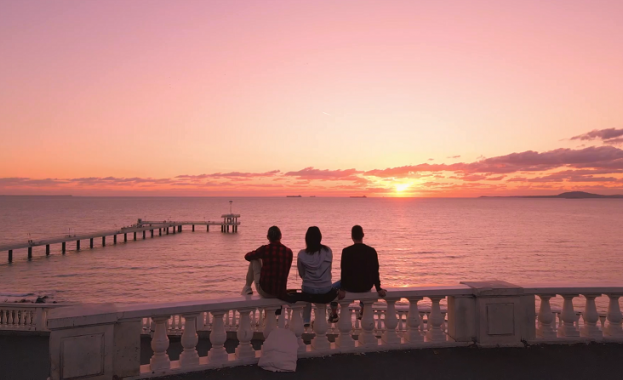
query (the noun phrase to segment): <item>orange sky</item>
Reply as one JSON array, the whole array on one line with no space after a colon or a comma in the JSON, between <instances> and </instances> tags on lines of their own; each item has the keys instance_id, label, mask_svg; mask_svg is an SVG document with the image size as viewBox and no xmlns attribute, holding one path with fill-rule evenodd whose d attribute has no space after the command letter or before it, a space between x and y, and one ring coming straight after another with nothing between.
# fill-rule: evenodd
<instances>
[{"instance_id":1,"label":"orange sky","mask_svg":"<svg viewBox=\"0 0 623 380\"><path fill-rule=\"evenodd\" d=\"M130 2L20 1L0 2L0 194L149 195L274 195L463 196L555 193L566 190L585 190L606 194L623 193L623 118L623 2L616 0L498 1L239 1L134 1Z\"/></svg>"}]
</instances>

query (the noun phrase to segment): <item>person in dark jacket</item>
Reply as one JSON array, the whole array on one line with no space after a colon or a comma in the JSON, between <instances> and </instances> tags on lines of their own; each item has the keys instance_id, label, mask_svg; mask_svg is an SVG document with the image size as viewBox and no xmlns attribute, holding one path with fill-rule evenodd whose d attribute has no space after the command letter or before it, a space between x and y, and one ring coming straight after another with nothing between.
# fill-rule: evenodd
<instances>
[{"instance_id":1,"label":"person in dark jacket","mask_svg":"<svg viewBox=\"0 0 623 380\"><path fill-rule=\"evenodd\" d=\"M354 244L343 249L341 259L341 279L333 285L340 290L339 299L343 298L346 292L369 292L374 286L380 297L385 297L387 293L381 286L379 271L379 266L378 255L375 249L363 243L364 234L361 226L357 225L352 227L351 236ZM329 319L330 322L337 322L338 318L337 311L337 303L333 302L331 305L332 309ZM361 310L359 316L363 315L363 303L360 302Z\"/></svg>"}]
</instances>

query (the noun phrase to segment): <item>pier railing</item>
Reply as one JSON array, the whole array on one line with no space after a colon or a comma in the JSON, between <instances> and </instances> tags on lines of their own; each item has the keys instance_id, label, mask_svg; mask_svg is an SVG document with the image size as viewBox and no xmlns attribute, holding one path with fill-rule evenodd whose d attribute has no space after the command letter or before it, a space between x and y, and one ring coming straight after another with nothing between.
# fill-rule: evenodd
<instances>
[{"instance_id":1,"label":"pier railing","mask_svg":"<svg viewBox=\"0 0 623 380\"><path fill-rule=\"evenodd\" d=\"M278 300L247 297L201 301L119 306L113 304L56 309L49 318L52 380L75 377L109 379L114 377L137 379L230 366L245 365L257 362L263 351L252 348L251 341L257 333L266 337L276 328L290 329L299 341L298 357L324 356L333 354L419 348L460 346L475 344L483 347L599 341L623 342L619 301L623 286L585 286L581 287L534 285L523 287L499 281L469 282L454 286L435 286L389 289L386 297L380 301L376 293L348 293L345 299L339 301L340 319L335 325L327 323L327 305L317 303L309 344L303 340L305 331L302 318L303 303L287 305ZM153 353L149 364L140 365L140 335L147 329L152 333L151 346ZM171 360L167 352L172 328L180 333L183 350L178 360ZM210 350L206 356L199 356L197 351L198 335L200 330L209 330ZM595 302L595 298L606 296L609 307L604 319L600 324ZM239 343L234 352L227 352L224 346L228 331L234 328ZM564 297L563 307L556 315L548 301L554 294ZM585 307L578 313L572 305L579 295L585 296ZM361 320L357 319L358 307L352 303L360 299L364 306ZM274 312L283 306L279 319ZM425 309L419 306L424 300L429 304ZM441 305L446 304L446 314Z\"/></svg>"}]
</instances>

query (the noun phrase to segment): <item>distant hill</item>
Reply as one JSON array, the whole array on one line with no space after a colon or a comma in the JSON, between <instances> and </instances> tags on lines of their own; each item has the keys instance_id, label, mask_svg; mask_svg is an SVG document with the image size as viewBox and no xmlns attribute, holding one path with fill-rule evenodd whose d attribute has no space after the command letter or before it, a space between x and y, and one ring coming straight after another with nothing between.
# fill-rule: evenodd
<instances>
[{"instance_id":1,"label":"distant hill","mask_svg":"<svg viewBox=\"0 0 623 380\"><path fill-rule=\"evenodd\" d=\"M566 192L556 195L530 196L482 196L479 198L550 198L573 199L582 199L605 198L619 198L623 199L623 195L602 195L585 192L579 191L574 191L570 192Z\"/></svg>"}]
</instances>

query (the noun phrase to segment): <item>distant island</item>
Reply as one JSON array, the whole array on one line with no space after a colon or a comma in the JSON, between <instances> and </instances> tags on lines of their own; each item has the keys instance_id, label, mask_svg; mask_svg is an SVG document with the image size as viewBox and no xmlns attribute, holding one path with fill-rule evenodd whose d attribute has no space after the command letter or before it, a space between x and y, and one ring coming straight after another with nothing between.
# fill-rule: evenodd
<instances>
[{"instance_id":1,"label":"distant island","mask_svg":"<svg viewBox=\"0 0 623 380\"><path fill-rule=\"evenodd\" d=\"M478 198L549 198L572 199L583 199L606 198L623 198L623 195L602 195L579 191L574 191L570 192L566 192L556 195L529 196L481 196Z\"/></svg>"}]
</instances>

